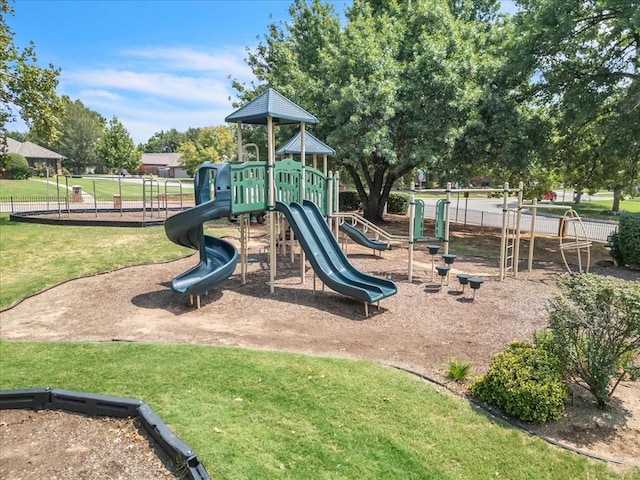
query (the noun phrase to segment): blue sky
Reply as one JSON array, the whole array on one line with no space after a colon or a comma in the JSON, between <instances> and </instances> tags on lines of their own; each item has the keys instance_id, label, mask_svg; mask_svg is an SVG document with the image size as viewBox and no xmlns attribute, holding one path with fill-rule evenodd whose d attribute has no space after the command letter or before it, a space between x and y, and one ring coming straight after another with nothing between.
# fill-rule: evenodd
<instances>
[{"instance_id":1,"label":"blue sky","mask_svg":"<svg viewBox=\"0 0 640 480\"><path fill-rule=\"evenodd\" d=\"M39 65L51 64L60 69L58 93L82 101L85 106L100 113L107 119L117 116L132 136L136 144L145 142L156 132L173 128L184 132L187 128L224 124L224 117L234 111L229 97L235 97L229 76L244 82L250 81L253 77L244 60L247 47L255 47L270 23L288 19L289 0L16 0L13 4L15 12L7 21L15 34L13 43L23 48L34 41ZM343 11L349 0L333 0L336 11ZM7 126L9 130L26 131L26 127L19 122ZM513 12L513 2L505 1L502 9Z\"/></svg>"}]
</instances>

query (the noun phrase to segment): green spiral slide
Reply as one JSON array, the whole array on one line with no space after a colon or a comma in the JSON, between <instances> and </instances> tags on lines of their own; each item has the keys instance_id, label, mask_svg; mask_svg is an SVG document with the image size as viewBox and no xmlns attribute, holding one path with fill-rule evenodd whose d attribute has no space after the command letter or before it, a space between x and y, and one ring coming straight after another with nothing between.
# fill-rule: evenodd
<instances>
[{"instance_id":1,"label":"green spiral slide","mask_svg":"<svg viewBox=\"0 0 640 480\"><path fill-rule=\"evenodd\" d=\"M213 286L229 278L235 270L238 259L238 254L234 245L222 239L204 234L203 225L206 221L228 216L231 212L230 167L228 163L214 163L206 162L197 170L194 182L197 206L178 213L166 219L164 226L167 237L173 242L179 245L199 250L199 264L173 279L172 284L172 289L177 292L198 295L204 294ZM215 198L211 200L210 179L211 170L215 170Z\"/></svg>"}]
</instances>

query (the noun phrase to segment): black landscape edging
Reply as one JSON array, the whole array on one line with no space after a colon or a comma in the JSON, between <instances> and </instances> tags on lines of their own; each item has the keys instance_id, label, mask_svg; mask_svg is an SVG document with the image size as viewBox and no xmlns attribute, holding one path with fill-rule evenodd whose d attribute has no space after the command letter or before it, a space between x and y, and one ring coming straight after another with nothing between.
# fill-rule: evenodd
<instances>
[{"instance_id":1,"label":"black landscape edging","mask_svg":"<svg viewBox=\"0 0 640 480\"><path fill-rule=\"evenodd\" d=\"M42 388L32 389L0 390L0 409L65 410L95 416L100 415L120 418L131 417L138 417L146 430L159 444L177 466L185 465L191 480L210 480L211 478L191 447L176 436L149 405L140 400L58 389Z\"/></svg>"},{"instance_id":2,"label":"black landscape edging","mask_svg":"<svg viewBox=\"0 0 640 480\"><path fill-rule=\"evenodd\" d=\"M119 220L90 217L85 219L61 217L62 218L43 217L43 215L49 215L59 213L58 210L38 210L10 213L10 221L55 225L82 226L101 226L124 227L142 227L163 225L165 218L151 218L143 220ZM91 215L96 213L119 213L121 210L107 209L72 209L71 213ZM122 209L122 213L139 212L143 212L140 208L132 209ZM65 210L60 215L66 215L69 211ZM170 212L175 209L169 209Z\"/></svg>"}]
</instances>

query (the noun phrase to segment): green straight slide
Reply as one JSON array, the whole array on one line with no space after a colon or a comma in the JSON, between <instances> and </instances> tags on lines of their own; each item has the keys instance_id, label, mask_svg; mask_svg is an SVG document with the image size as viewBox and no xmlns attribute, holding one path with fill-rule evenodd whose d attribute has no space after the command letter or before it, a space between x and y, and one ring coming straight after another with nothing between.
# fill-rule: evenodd
<instances>
[{"instance_id":1,"label":"green straight slide","mask_svg":"<svg viewBox=\"0 0 640 480\"><path fill-rule=\"evenodd\" d=\"M396 293L398 288L392 281L364 273L355 268L348 260L328 226L321 211L315 203L305 200L302 205L295 202L288 205L281 202L276 202L276 210L284 214L319 278L329 287L339 293L362 302L373 303L381 300Z\"/></svg>"},{"instance_id":2,"label":"green straight slide","mask_svg":"<svg viewBox=\"0 0 640 480\"><path fill-rule=\"evenodd\" d=\"M364 233L354 226L346 222L342 222L339 227L341 231L347 234L352 240L361 245L375 250L387 250L391 248L389 244L385 242L382 242L368 238Z\"/></svg>"}]
</instances>

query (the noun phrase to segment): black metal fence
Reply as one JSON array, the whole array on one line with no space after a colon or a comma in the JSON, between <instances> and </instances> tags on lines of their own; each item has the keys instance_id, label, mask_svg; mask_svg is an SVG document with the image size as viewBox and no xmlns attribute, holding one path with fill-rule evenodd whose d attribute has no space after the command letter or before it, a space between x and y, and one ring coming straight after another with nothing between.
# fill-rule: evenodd
<instances>
[{"instance_id":1,"label":"black metal fence","mask_svg":"<svg viewBox=\"0 0 640 480\"><path fill-rule=\"evenodd\" d=\"M108 196L92 195L85 192L71 190L66 192L47 195L0 195L0 213L45 212L56 213L61 217L70 215L73 211L93 212L97 216L103 211L122 212L139 210L152 216L157 214L167 216L172 211L188 208L194 205L194 193L165 193L161 190L145 195L143 191L138 195L112 195ZM497 208L495 212L460 208L452 204L450 208L450 219L453 224L470 225L483 227L500 228L502 224L502 210ZM569 236L575 236L576 223L570 222L562 232L561 216L537 213L535 221L535 233L560 236L561 232ZM617 229L617 222L583 219L583 223L588 240L607 243L608 236ZM531 231L532 216L528 213L522 213L520 226L522 233ZM425 205L424 218L436 219L435 205ZM513 228L513 217L509 223Z\"/></svg>"},{"instance_id":2,"label":"black metal fence","mask_svg":"<svg viewBox=\"0 0 640 480\"><path fill-rule=\"evenodd\" d=\"M452 204L450 208L450 220L452 224L471 225L485 227L498 228L502 227L503 216L501 208L494 212L459 208ZM581 228L574 222L569 222L565 225L561 225L562 216L537 213L535 220L535 234L553 235L557 236L564 235L571 237L577 236L582 238L582 232L575 230ZM586 219L581 219L588 241L607 242L608 236L617 229L617 222ZM520 228L522 232L530 232L532 224L532 215L528 213L521 213ZM434 205L425 205L425 218L435 219L436 210ZM510 212L509 225L511 229L514 225L514 216Z\"/></svg>"}]
</instances>

